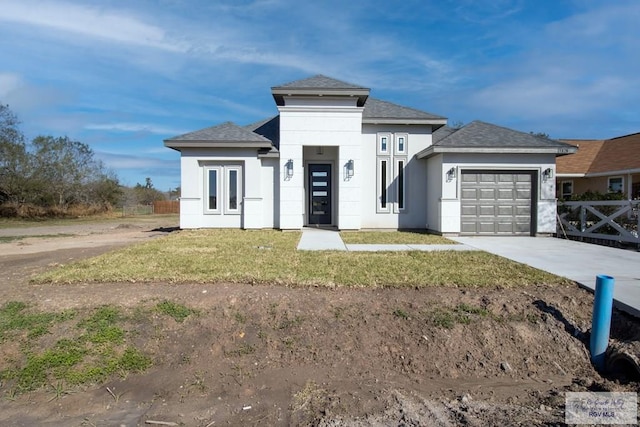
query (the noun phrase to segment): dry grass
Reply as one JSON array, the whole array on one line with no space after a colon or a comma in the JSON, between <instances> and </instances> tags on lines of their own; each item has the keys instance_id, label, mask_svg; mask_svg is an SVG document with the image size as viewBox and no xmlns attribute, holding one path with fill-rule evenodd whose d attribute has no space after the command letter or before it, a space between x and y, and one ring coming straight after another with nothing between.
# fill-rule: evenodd
<instances>
[{"instance_id":1,"label":"dry grass","mask_svg":"<svg viewBox=\"0 0 640 427\"><path fill-rule=\"evenodd\" d=\"M369 231L343 232L339 233L346 244L455 244L457 243L444 237L428 233L424 231L417 230L415 231Z\"/></svg>"},{"instance_id":2,"label":"dry grass","mask_svg":"<svg viewBox=\"0 0 640 427\"><path fill-rule=\"evenodd\" d=\"M131 216L123 217L122 213L114 212L98 215L82 216L70 218L42 219L33 219L11 218L0 217L0 229L9 228L32 228L39 227L62 226L105 223L114 223L118 224L122 222L124 218L128 224L144 225L157 223L159 219L166 219L167 222L174 221L177 225L179 216L176 214L162 214Z\"/></svg>"},{"instance_id":3,"label":"dry grass","mask_svg":"<svg viewBox=\"0 0 640 427\"><path fill-rule=\"evenodd\" d=\"M239 283L274 283L292 286L301 285L335 286L398 287L456 286L467 287L502 286L506 287L546 283L567 283L564 279L518 263L480 251L462 252L447 251L435 252L382 252L296 251L300 233L293 232L228 230L183 230L164 237L54 269L38 276L34 281L42 283L101 282L147 282L198 283L232 282Z\"/></svg>"}]
</instances>

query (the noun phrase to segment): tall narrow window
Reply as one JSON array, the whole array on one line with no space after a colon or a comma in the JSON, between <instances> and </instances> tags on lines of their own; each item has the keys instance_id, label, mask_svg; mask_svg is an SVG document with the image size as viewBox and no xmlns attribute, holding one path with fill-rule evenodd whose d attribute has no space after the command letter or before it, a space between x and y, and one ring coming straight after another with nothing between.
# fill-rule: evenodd
<instances>
[{"instance_id":1,"label":"tall narrow window","mask_svg":"<svg viewBox=\"0 0 640 427\"><path fill-rule=\"evenodd\" d=\"M397 190L398 188L397 206L398 210L403 210L405 206L405 178L404 169L405 161L400 159L397 163Z\"/></svg>"},{"instance_id":2,"label":"tall narrow window","mask_svg":"<svg viewBox=\"0 0 640 427\"><path fill-rule=\"evenodd\" d=\"M240 213L241 193L241 171L240 167L234 166L225 166L226 174L226 181L225 185L226 197L225 214L236 214Z\"/></svg>"},{"instance_id":3,"label":"tall narrow window","mask_svg":"<svg viewBox=\"0 0 640 427\"><path fill-rule=\"evenodd\" d=\"M386 186L387 178L386 174L387 170L387 161L383 160L381 163L380 178L381 193L380 198L380 207L383 209L387 209L387 184Z\"/></svg>"},{"instance_id":4,"label":"tall narrow window","mask_svg":"<svg viewBox=\"0 0 640 427\"><path fill-rule=\"evenodd\" d=\"M228 170L228 210L237 210L238 204L237 196L238 190L238 170Z\"/></svg>"},{"instance_id":5,"label":"tall narrow window","mask_svg":"<svg viewBox=\"0 0 640 427\"><path fill-rule=\"evenodd\" d=\"M218 169L208 169L207 190L208 195L207 206L207 210L212 211L219 211L218 202L218 195L219 191L218 186Z\"/></svg>"},{"instance_id":6,"label":"tall narrow window","mask_svg":"<svg viewBox=\"0 0 640 427\"><path fill-rule=\"evenodd\" d=\"M376 211L379 213L389 213L393 202L390 200L391 194L391 188L390 190L392 175L391 168L392 164L388 158L379 158L377 162L377 181L376 185L377 191L377 200Z\"/></svg>"}]
</instances>

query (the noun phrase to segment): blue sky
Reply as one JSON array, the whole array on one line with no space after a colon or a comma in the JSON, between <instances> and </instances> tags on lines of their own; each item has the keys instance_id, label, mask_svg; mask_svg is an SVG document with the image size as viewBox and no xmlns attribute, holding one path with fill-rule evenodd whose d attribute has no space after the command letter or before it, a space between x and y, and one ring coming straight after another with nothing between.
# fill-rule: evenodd
<instances>
[{"instance_id":1,"label":"blue sky","mask_svg":"<svg viewBox=\"0 0 640 427\"><path fill-rule=\"evenodd\" d=\"M277 114L269 88L318 73L372 88L372 96L448 117L452 121L466 123L478 119L524 131L544 132L555 138L606 138L640 131L640 3L636 0L401 0L324 0L310 1L288 0L0 0L0 103L7 104L23 120L22 129L29 139L41 134L68 137L89 144L100 159L117 174L124 185L135 185L150 177L158 190L179 187L179 153L162 146L165 138L228 121L245 125Z\"/></svg>"}]
</instances>

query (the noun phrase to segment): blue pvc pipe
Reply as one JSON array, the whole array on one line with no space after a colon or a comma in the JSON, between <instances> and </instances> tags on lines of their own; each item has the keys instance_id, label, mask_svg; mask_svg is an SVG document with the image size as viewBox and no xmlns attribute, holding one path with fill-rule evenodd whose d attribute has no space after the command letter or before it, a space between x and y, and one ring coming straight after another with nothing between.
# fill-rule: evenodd
<instances>
[{"instance_id":1,"label":"blue pvc pipe","mask_svg":"<svg viewBox=\"0 0 640 427\"><path fill-rule=\"evenodd\" d=\"M591 360L597 370L603 371L605 366L605 356L608 345L610 331L613 300L613 293L615 281L613 277L605 275L597 275L595 295L593 310L592 325L590 341L590 346Z\"/></svg>"}]
</instances>

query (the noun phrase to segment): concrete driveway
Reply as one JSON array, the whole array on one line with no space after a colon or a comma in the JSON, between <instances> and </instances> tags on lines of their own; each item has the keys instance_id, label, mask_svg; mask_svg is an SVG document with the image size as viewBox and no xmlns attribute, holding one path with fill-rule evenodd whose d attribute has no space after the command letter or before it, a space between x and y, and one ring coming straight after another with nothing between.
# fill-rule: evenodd
<instances>
[{"instance_id":1,"label":"concrete driveway","mask_svg":"<svg viewBox=\"0 0 640 427\"><path fill-rule=\"evenodd\" d=\"M640 251L613 248L551 237L492 237L474 236L472 237L454 237L452 240L561 276L568 278L591 290L595 290L596 276L602 274L608 275L615 278L614 296L615 306L635 316L640 318Z\"/></svg>"}]
</instances>

